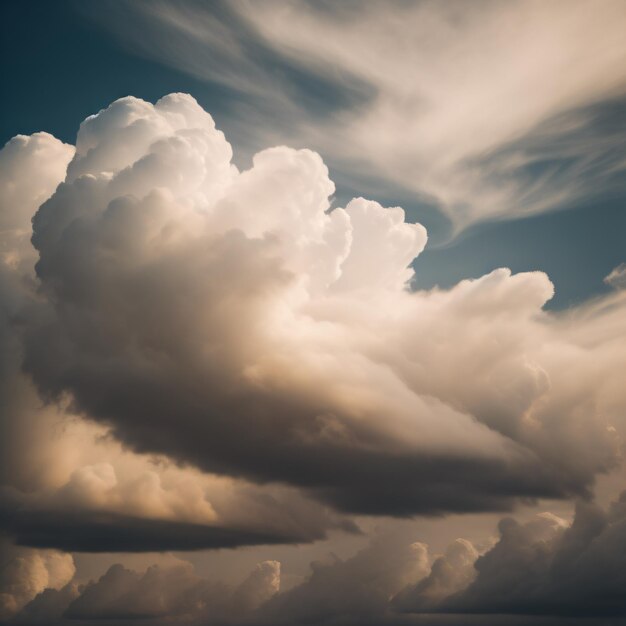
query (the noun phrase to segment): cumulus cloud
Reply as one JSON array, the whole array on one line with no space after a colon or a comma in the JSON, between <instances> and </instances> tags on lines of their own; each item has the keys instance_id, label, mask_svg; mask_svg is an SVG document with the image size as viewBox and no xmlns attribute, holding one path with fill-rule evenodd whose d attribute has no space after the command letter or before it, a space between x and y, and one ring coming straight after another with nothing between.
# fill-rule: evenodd
<instances>
[{"instance_id":1,"label":"cumulus cloud","mask_svg":"<svg viewBox=\"0 0 626 626\"><path fill-rule=\"evenodd\" d=\"M81 551L164 549L170 547L193 549L260 543L308 541L322 537L328 528L356 529L353 524L316 505L299 494L278 486L261 490L243 481L206 475L177 465L163 457L134 454L112 439L106 427L83 421L71 408L71 399L60 397L59 402L46 406L22 368L24 355L19 333L25 322L23 312L41 300L35 272L36 252L30 243L32 214L63 180L75 150L44 132L29 137L19 136L10 141L1 152L0 188L2 192L0 282L0 389L0 443L0 518L2 527L19 542L29 545ZM88 132L81 139L81 150L88 142Z\"/></svg>"},{"instance_id":2,"label":"cumulus cloud","mask_svg":"<svg viewBox=\"0 0 626 626\"><path fill-rule=\"evenodd\" d=\"M190 563L184 562L168 567L152 566L140 573L116 563L102 577L78 589L73 582L53 592L49 590L38 595L14 617L17 622L44 620L56 615L61 621L114 619L122 622L136 618L190 623L316 623L331 619L349 619L387 615L390 598L409 583L426 575L429 569L428 547L422 543L407 544L405 540L382 533L351 558L342 560L331 554L326 561L311 562L311 573L301 584L280 594L281 565L276 561L265 561L257 564L247 577L237 584L227 584L198 576Z\"/></svg>"},{"instance_id":3,"label":"cumulus cloud","mask_svg":"<svg viewBox=\"0 0 626 626\"><path fill-rule=\"evenodd\" d=\"M141 573L116 564L97 580L81 586L58 577L56 588L43 591L33 598L13 617L16 623L46 623L55 618L60 624L108 619L125 624L141 618L153 624L173 623L212 624L375 624L463 624L486 623L568 624L587 619L623 618L626 614L623 547L626 543L626 492L606 510L590 502L579 502L572 523L548 512L538 514L524 524L508 516L498 523L499 537L482 554L466 539L455 539L442 555L431 554L427 545L387 533L375 534L364 548L345 560L331 554L324 560L311 562L309 575L297 586L280 591L281 564L276 561L261 561L241 583L228 584L199 576L190 563L182 561L169 566L152 566Z\"/></svg>"},{"instance_id":4,"label":"cumulus cloud","mask_svg":"<svg viewBox=\"0 0 626 626\"><path fill-rule=\"evenodd\" d=\"M34 269L36 253L30 242L32 217L41 203L51 195L64 178L67 166L74 154L74 148L63 143L46 133L37 133L29 137L18 135L6 144L0 152L0 425L0 479L29 486L37 473L43 473L45 460L37 453L28 467L21 460L28 445L33 449L44 440L33 426L35 419L33 415L43 413L40 401L28 380L21 375L22 346L15 333L21 310L34 295L35 286Z\"/></svg>"},{"instance_id":5,"label":"cumulus cloud","mask_svg":"<svg viewBox=\"0 0 626 626\"><path fill-rule=\"evenodd\" d=\"M38 550L26 548L18 548L9 544L5 538L0 538L0 551L2 555L2 566L0 570L0 619L5 619L12 615L46 589L59 590L71 581L75 572L74 562L71 555L51 550Z\"/></svg>"},{"instance_id":6,"label":"cumulus cloud","mask_svg":"<svg viewBox=\"0 0 626 626\"><path fill-rule=\"evenodd\" d=\"M258 153L247 171L232 165L232 149L211 118L189 95L171 94L152 104L130 97L115 102L81 124L75 151L46 135L10 141L0 157L12 163L5 222L9 231L2 266L2 371L3 485L0 495L0 526L20 545L76 551L151 551L313 541L334 528L357 530L347 514L410 515L509 509L521 501L589 495L596 476L619 464L626 403L621 373L626 367L626 295L623 290L560 315L542 309L554 291L542 272L512 274L506 267L446 290L412 291L409 265L427 243L425 228L406 222L403 210L360 198L330 210L334 186L318 153L279 146ZM470 545L460 540L436 561L426 579L416 545L406 554L390 543L349 560L318 567L306 585L268 603L296 616L299 604L350 614L360 601L380 615L403 586L408 607L441 607L482 585L481 563ZM251 607L263 602L278 580L274 566L265 565L239 590L237 604ZM314 600L340 578L354 579L340 599ZM399 568L378 577L376 566L385 558ZM143 577L115 570L112 579L140 581ZM32 246L28 244L26 210L33 215ZM28 191L29 175L43 180Z\"/></svg>"},{"instance_id":7,"label":"cumulus cloud","mask_svg":"<svg viewBox=\"0 0 626 626\"><path fill-rule=\"evenodd\" d=\"M240 173L231 163L232 150L210 116L189 96L174 93L153 105L134 98L122 99L82 123L65 181L37 212L32 225L40 293L21 310L20 338L25 349L25 366L45 400L69 398L69 410L100 422L137 453L160 453L204 470L259 483L287 483L348 512L404 514L508 508L520 497L561 497L587 492L595 475L616 463L621 395L612 393L610 410L598 411L606 388L616 389L615 367L624 357L616 344L597 346L593 369L604 382L595 389L584 381L592 361L583 357L564 374L563 364L584 351L579 344L586 329L602 325L592 316L574 325L550 318L541 307L553 295L550 280L540 272L513 275L504 268L477 280L463 281L451 290L411 293L406 286L413 273L406 266L425 247L426 233L422 226L405 222L403 211L359 198L331 211L329 198L334 188L321 157L310 151L276 147L257 154L250 169ZM136 487L118 484L114 468L92 463L72 473L61 491L67 503L81 496L96 505L105 492L114 512L132 512ZM142 474L151 501L140 506L181 519L176 494L162 494L157 477ZM614 317L612 339L623 343L624 331Z\"/></svg>"},{"instance_id":8,"label":"cumulus cloud","mask_svg":"<svg viewBox=\"0 0 626 626\"><path fill-rule=\"evenodd\" d=\"M154 623L177 621L184 623L233 623L239 620L248 620L257 608L278 593L280 581L280 564L275 561L262 562L239 584L231 585L200 577L190 563L183 561L168 567L154 565L139 573L118 564L113 565L99 579L78 587L74 582L56 589L51 588L39 594L13 618L16 623L48 623L52 618L62 623L82 623L109 619L121 624L139 619Z\"/></svg>"},{"instance_id":9,"label":"cumulus cloud","mask_svg":"<svg viewBox=\"0 0 626 626\"><path fill-rule=\"evenodd\" d=\"M464 539L459 538L449 545L446 552L435 560L428 575L412 585L405 588L393 598L393 606L399 611L428 613L436 610L440 603L449 596L458 591L464 590L474 579L476 574L475 562L479 555L472 543Z\"/></svg>"},{"instance_id":10,"label":"cumulus cloud","mask_svg":"<svg viewBox=\"0 0 626 626\"><path fill-rule=\"evenodd\" d=\"M492 549L476 561L477 578L464 590L444 601L440 608L445 611L454 612L541 614L565 616L625 616L626 602L624 596L624 547L626 543L626 494L622 495L606 512L595 504L579 503L573 523L569 526L550 514L524 525L508 518L499 522L500 540Z\"/></svg>"},{"instance_id":11,"label":"cumulus cloud","mask_svg":"<svg viewBox=\"0 0 626 626\"><path fill-rule=\"evenodd\" d=\"M37 209L55 190L57 186L65 177L66 169L74 154L74 147L63 143L48 133L40 132L30 136L18 135L9 141L0 152L0 197L2 197L2 211L0 215L0 239L3 264L14 266L18 261L18 252L32 252L29 242L32 216Z\"/></svg>"},{"instance_id":12,"label":"cumulus cloud","mask_svg":"<svg viewBox=\"0 0 626 626\"><path fill-rule=\"evenodd\" d=\"M418 542L408 545L405 540L394 536L384 534L373 538L369 545L350 558L343 560L331 554L327 562L321 561L311 563L311 574L301 585L276 596L263 607L258 618L263 623L317 623L338 620L379 619L387 613L390 599L409 583L422 578L428 573L429 567L428 549L426 545Z\"/></svg>"},{"instance_id":13,"label":"cumulus cloud","mask_svg":"<svg viewBox=\"0 0 626 626\"><path fill-rule=\"evenodd\" d=\"M508 516L498 523L499 539L481 554L467 539L455 539L442 555L430 555L426 545L418 543L408 545L399 540L373 541L371 545L350 559L324 565L312 564L313 574L302 585L275 597L263 609L270 611L267 623L326 623L326 620L343 618L343 623L434 623L475 623L473 615L480 615L484 623L491 623L489 615L498 615L499 623L576 623L575 618L590 619L623 618L626 614L624 594L624 547L626 543L626 492L605 510L593 503L579 501L571 524L549 512L539 513L523 524ZM416 622L402 621L401 615L414 614ZM516 621L516 616L525 616L525 622ZM427 621L419 621L422 615L428 616ZM454 614L449 621L445 614Z\"/></svg>"}]
</instances>

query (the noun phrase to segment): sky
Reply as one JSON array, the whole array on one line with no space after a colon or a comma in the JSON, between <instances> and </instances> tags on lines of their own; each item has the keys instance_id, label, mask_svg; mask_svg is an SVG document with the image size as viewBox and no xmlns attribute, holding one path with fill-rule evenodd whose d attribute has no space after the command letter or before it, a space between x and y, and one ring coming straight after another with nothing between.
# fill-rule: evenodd
<instances>
[{"instance_id":1,"label":"sky","mask_svg":"<svg viewBox=\"0 0 626 626\"><path fill-rule=\"evenodd\" d=\"M0 622L10 624L272 625L277 624L626 624L626 472L622 461L626 431L626 45L624 0L315 2L301 0L206 2L188 0L6 1L0 5L3 88L0 103L0 608Z\"/></svg>"}]
</instances>

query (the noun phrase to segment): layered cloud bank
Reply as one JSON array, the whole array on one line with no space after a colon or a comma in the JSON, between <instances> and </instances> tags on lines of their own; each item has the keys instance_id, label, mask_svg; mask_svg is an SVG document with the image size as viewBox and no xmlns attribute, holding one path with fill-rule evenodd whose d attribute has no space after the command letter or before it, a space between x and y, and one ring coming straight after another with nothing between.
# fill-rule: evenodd
<instances>
[{"instance_id":1,"label":"layered cloud bank","mask_svg":"<svg viewBox=\"0 0 626 626\"><path fill-rule=\"evenodd\" d=\"M239 584L229 585L198 576L190 564L182 561L169 567L154 566L141 573L114 564L100 579L81 586L73 581L42 591L15 615L15 623L73 623L112 619L119 623L131 623L139 617L151 623L220 624L360 624L367 623L410 624L473 624L473 614L481 615L482 623L534 623L536 615L553 620L536 623L579 623L573 618L618 618L626 612L624 561L623 549L626 544L626 493L607 510L581 502L571 525L551 513L542 513L524 525L508 517L499 522L499 538L483 555L466 539L456 539L442 555L431 555L427 545L419 542L408 544L391 535L375 536L369 545L346 561L335 557L311 564L311 572L302 583L288 590L280 591L280 563L273 561L262 562ZM495 614L498 621L492 622L489 614ZM516 621L516 616L524 616L525 622ZM427 614L430 621L420 621Z\"/></svg>"},{"instance_id":2,"label":"layered cloud bank","mask_svg":"<svg viewBox=\"0 0 626 626\"><path fill-rule=\"evenodd\" d=\"M589 496L596 476L618 465L624 428L626 352L626 292L618 289L608 297L560 316L541 310L554 291L543 272L516 274L501 268L479 279L463 281L450 290L411 291L411 263L427 244L425 228L405 221L403 211L357 197L344 208L332 206L334 187L322 159L314 151L275 147L256 154L251 168L241 173L232 163L232 149L211 118L189 95L171 94L153 104L125 97L82 123L74 150L44 133L12 139L2 151L1 313L2 463L0 526L12 541L24 546L88 552L177 550L314 541L332 529L357 530L350 514L405 515L504 510L529 499ZM485 607L483 581L496 557L484 558L473 583L474 547L460 541L412 592L403 592L401 610ZM359 588L349 593L381 606L419 578L421 548L413 547L410 559L400 558L396 582L373 596ZM310 578L310 593L317 594L362 565L342 565ZM102 585L150 586L142 576L115 569ZM294 592L266 606L291 615L304 601ZM89 602L69 588L62 592L82 618Z\"/></svg>"}]
</instances>

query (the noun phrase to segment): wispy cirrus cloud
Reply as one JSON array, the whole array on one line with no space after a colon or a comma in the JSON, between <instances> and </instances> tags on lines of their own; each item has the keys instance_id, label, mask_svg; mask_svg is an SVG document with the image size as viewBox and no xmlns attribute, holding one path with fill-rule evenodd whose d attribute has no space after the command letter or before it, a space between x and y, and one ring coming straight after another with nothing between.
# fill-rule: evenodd
<instances>
[{"instance_id":1,"label":"wispy cirrus cloud","mask_svg":"<svg viewBox=\"0 0 626 626\"><path fill-rule=\"evenodd\" d=\"M605 0L601 2L541 3L528 0L508 3L417 2L413 3L360 3L357 12L332 5L300 2L236 3L209 10L197 3L139 3L130 11L134 20L147 26L148 37L138 39L122 26L121 37L128 46L205 80L222 83L244 95L246 116L238 117L236 104L231 114L250 127L247 140L257 147L279 141L317 148L341 173L373 176L438 204L458 231L477 221L525 216L568 206L618 186L624 167L624 123L615 123L615 111L623 111L626 82L626 46L621 32L626 13L622 1Z\"/></svg>"}]
</instances>

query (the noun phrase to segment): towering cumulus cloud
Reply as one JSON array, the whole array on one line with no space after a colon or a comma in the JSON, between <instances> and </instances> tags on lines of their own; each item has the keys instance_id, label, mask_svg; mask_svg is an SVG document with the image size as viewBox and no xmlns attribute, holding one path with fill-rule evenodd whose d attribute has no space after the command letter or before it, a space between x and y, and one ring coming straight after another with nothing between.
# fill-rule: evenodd
<instances>
[{"instance_id":1,"label":"towering cumulus cloud","mask_svg":"<svg viewBox=\"0 0 626 626\"><path fill-rule=\"evenodd\" d=\"M543 272L516 274L501 268L479 279L463 281L450 290L411 291L411 263L427 244L425 228L405 221L404 211L359 198L332 208L333 183L318 153L278 146L256 154L250 169L241 172L231 163L232 149L211 118L189 95L171 94L153 104L125 97L81 123L75 151L46 134L15 138L2 150L2 343L3 488L0 494L0 524L21 545L77 551L160 550L311 541L333 528L355 529L349 514L407 515L508 509L521 500L589 495L595 476L617 465L624 428L626 341L623 289L561 317L542 310L554 289ZM474 548L461 542L446 556L457 567L441 562L418 596L439 598L437 588L459 589L473 580ZM238 593L255 606L270 596L276 569L266 563ZM148 578L119 569L88 591L90 597L120 580L143 589ZM336 573L331 567L312 581L315 595ZM84 617L89 606L87 590L70 611ZM380 597L385 599L411 581L403 574ZM121 598L118 606L140 614L144 605ZM488 558L468 593L479 594ZM400 572L419 570L414 554ZM289 608L296 595L274 604ZM359 598L367 586L350 591ZM32 246L27 238L32 214Z\"/></svg>"},{"instance_id":2,"label":"towering cumulus cloud","mask_svg":"<svg viewBox=\"0 0 626 626\"><path fill-rule=\"evenodd\" d=\"M581 368L566 353L577 348L553 329L540 309L553 292L549 280L541 273L512 275L503 269L475 281L464 281L448 292L410 293L405 286L412 273L406 268L427 242L423 227L405 222L403 213L360 198L330 212L329 198L335 189L318 154L279 147L256 154L252 168L240 174L231 163L231 148L206 112L189 96L174 93L154 105L132 98L121 99L81 124L75 155L63 183L34 215L32 243L39 254L36 269L41 297L22 313L25 368L46 400L70 397L72 410L112 427L115 436L138 451L162 453L210 472L296 485L346 511L398 513L501 508L518 496L559 496L585 491L594 474L612 463L616 441L603 416L581 407L572 383ZM566 361L571 374L564 381L560 371Z\"/></svg>"}]
</instances>

